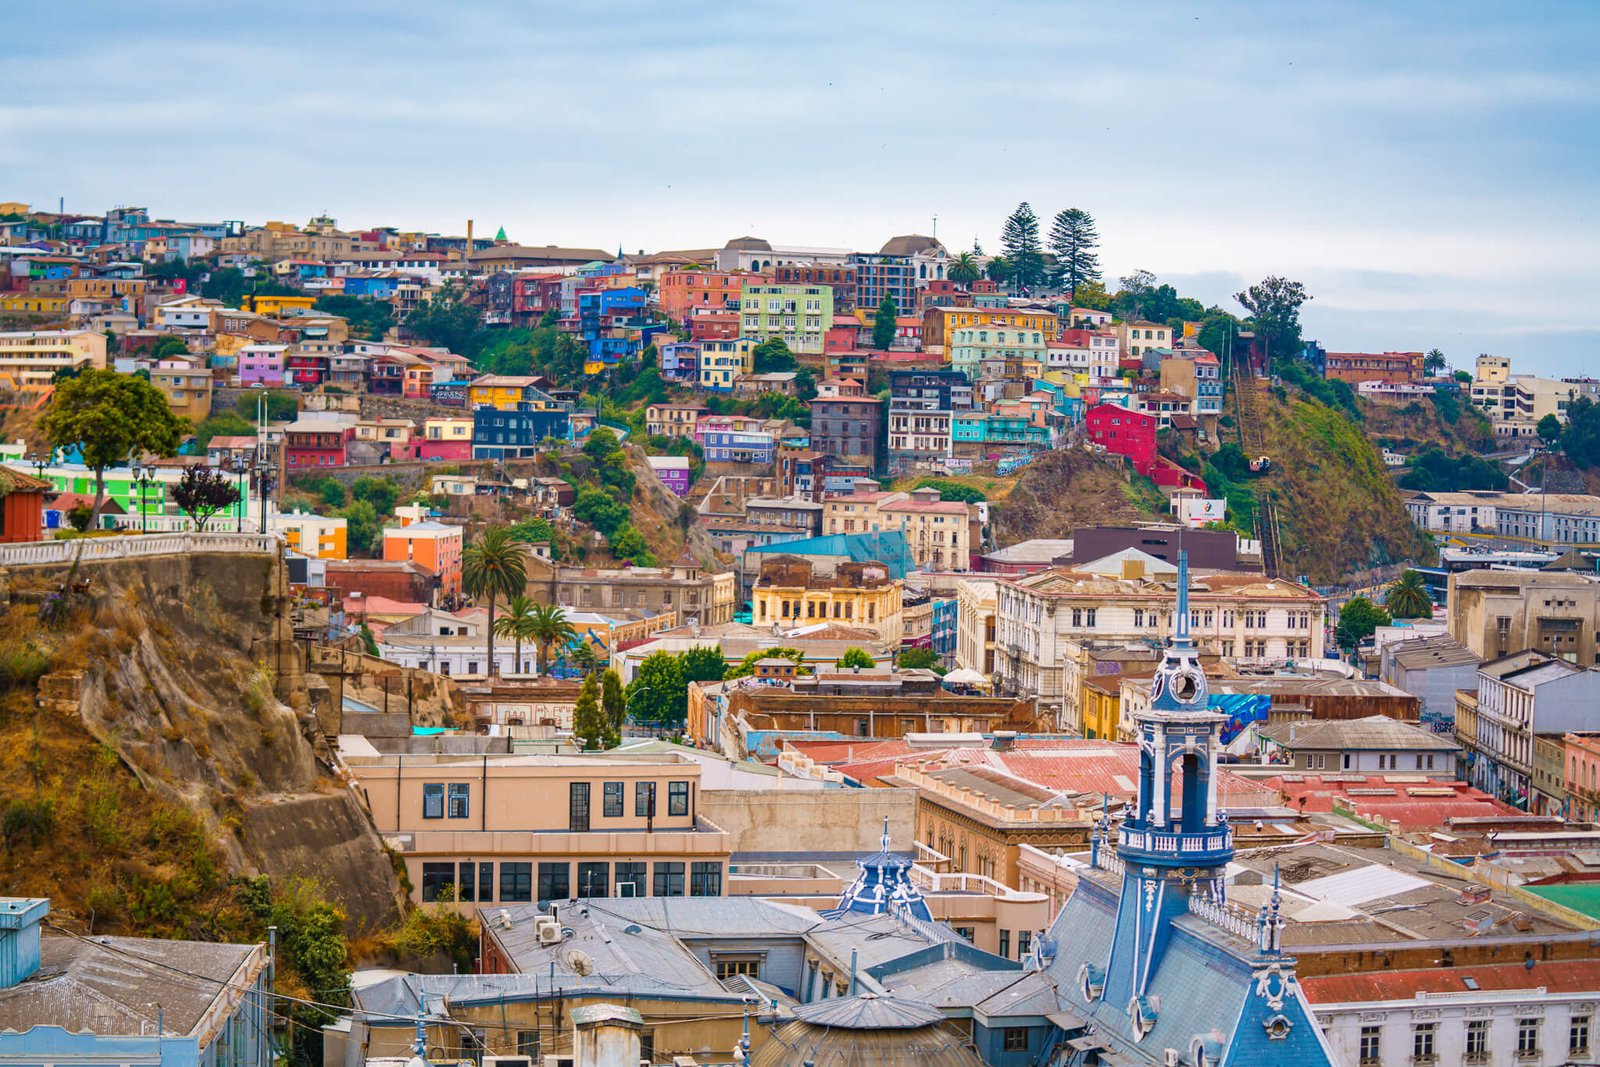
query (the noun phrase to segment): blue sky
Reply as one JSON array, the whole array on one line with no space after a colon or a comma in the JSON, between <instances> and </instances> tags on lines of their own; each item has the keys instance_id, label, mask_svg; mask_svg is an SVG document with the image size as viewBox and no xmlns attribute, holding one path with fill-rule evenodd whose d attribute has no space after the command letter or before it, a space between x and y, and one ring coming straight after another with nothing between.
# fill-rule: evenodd
<instances>
[{"instance_id":1,"label":"blue sky","mask_svg":"<svg viewBox=\"0 0 1600 1067\"><path fill-rule=\"evenodd\" d=\"M1097 216L1109 280L1140 267L1211 303L1272 272L1307 283L1306 333L1336 350L1440 347L1461 366L1488 350L1539 373L1600 373L1600 5L1588 0L1531 4L1457 3L836 3L780 4L317 2L144 4L10 0L0 48L0 197L94 212L117 203L145 204L162 217L302 220L325 209L347 226L386 224L459 234L466 218L525 242L654 249L711 246L749 232L778 242L875 248L891 235L937 229L950 247L994 246L1002 219L1022 199L1044 217L1074 205Z\"/></svg>"}]
</instances>

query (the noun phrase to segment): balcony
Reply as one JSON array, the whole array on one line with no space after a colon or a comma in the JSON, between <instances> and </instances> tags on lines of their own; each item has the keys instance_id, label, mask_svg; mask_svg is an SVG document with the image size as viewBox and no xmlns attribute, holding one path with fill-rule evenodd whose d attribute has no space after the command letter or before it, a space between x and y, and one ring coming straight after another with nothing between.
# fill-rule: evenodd
<instances>
[{"instance_id":1,"label":"balcony","mask_svg":"<svg viewBox=\"0 0 1600 1067\"><path fill-rule=\"evenodd\" d=\"M1119 851L1137 852L1154 857L1184 858L1201 863L1222 859L1233 848L1233 832L1230 826L1204 833L1193 833L1150 831L1121 827L1119 831Z\"/></svg>"}]
</instances>

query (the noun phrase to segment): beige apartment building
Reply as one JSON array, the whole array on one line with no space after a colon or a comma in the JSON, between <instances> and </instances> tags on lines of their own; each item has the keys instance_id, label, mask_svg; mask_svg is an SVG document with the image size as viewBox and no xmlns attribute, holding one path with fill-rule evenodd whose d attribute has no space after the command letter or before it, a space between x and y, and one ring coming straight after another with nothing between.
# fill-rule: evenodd
<instances>
[{"instance_id":1,"label":"beige apartment building","mask_svg":"<svg viewBox=\"0 0 1600 1067\"><path fill-rule=\"evenodd\" d=\"M1100 561L996 580L995 670L1001 689L1038 698L1041 714L1053 713L1060 729L1081 730L1083 662L1095 649L1134 645L1159 647L1174 633L1175 566L1132 549ZM1190 632L1202 649L1227 661L1265 665L1290 660L1320 660L1324 653L1325 598L1300 583L1245 572L1215 571L1190 575ZM1077 686L1067 686L1068 660L1075 661ZM958 628L980 625L963 612Z\"/></svg>"},{"instance_id":2,"label":"beige apartment building","mask_svg":"<svg viewBox=\"0 0 1600 1067\"><path fill-rule=\"evenodd\" d=\"M975 579L962 579L957 584L958 618L956 664L958 668L975 671L990 679L995 674L995 582Z\"/></svg>"},{"instance_id":3,"label":"beige apartment building","mask_svg":"<svg viewBox=\"0 0 1600 1067\"><path fill-rule=\"evenodd\" d=\"M29 331L0 333L0 384L9 384L15 388L41 388L49 386L56 371L68 369L106 368L107 342L104 334L92 331L74 331Z\"/></svg>"},{"instance_id":4,"label":"beige apartment building","mask_svg":"<svg viewBox=\"0 0 1600 1067\"><path fill-rule=\"evenodd\" d=\"M926 571L969 571L973 545L977 542L975 507L960 501L943 501L938 489L924 488L905 493L880 491L872 481L856 481L854 493L827 497L823 502L822 534L826 535L900 530L904 534L912 557L918 569Z\"/></svg>"},{"instance_id":5,"label":"beige apartment building","mask_svg":"<svg viewBox=\"0 0 1600 1067\"><path fill-rule=\"evenodd\" d=\"M1493 660L1530 649L1585 667L1597 664L1596 625L1600 618L1600 584L1581 574L1477 570L1451 574L1448 586L1448 633L1484 660Z\"/></svg>"},{"instance_id":6,"label":"beige apartment building","mask_svg":"<svg viewBox=\"0 0 1600 1067\"><path fill-rule=\"evenodd\" d=\"M189 360L173 358L162 360L159 365L150 371L150 381L166 398L173 414L197 424L207 418L211 412L213 393L213 375L200 358Z\"/></svg>"},{"instance_id":7,"label":"beige apartment building","mask_svg":"<svg viewBox=\"0 0 1600 1067\"><path fill-rule=\"evenodd\" d=\"M682 619L708 626L732 621L737 600L738 582L734 572L708 572L686 554L670 567L642 567L606 569L564 566L530 555L527 566L527 595L537 601L583 611L681 612Z\"/></svg>"},{"instance_id":8,"label":"beige apartment building","mask_svg":"<svg viewBox=\"0 0 1600 1067\"><path fill-rule=\"evenodd\" d=\"M416 902L454 898L465 912L483 904L624 896L723 896L730 845L728 834L698 816L701 765L678 755L352 755L347 760L366 797L377 829L404 861Z\"/></svg>"}]
</instances>

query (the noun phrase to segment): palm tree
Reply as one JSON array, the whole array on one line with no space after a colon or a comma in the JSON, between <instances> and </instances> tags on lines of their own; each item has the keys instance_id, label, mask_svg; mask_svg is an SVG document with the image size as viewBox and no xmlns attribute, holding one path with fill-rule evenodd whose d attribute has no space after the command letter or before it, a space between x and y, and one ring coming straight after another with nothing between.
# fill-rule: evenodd
<instances>
[{"instance_id":1,"label":"palm tree","mask_svg":"<svg viewBox=\"0 0 1600 1067\"><path fill-rule=\"evenodd\" d=\"M993 256L986 267L986 272L989 279L999 283L1003 283L1009 280L1013 273L1012 263L1003 256Z\"/></svg>"},{"instance_id":2,"label":"palm tree","mask_svg":"<svg viewBox=\"0 0 1600 1067\"><path fill-rule=\"evenodd\" d=\"M551 661L551 647L559 643L565 648L576 635L576 631L566 617L564 609L555 605L536 605L533 610L529 634L539 645L541 657L541 669L548 672Z\"/></svg>"},{"instance_id":3,"label":"palm tree","mask_svg":"<svg viewBox=\"0 0 1600 1067\"><path fill-rule=\"evenodd\" d=\"M495 635L513 639L515 647L514 662L517 666L514 673L521 673L521 647L524 641L533 637L532 627L537 606L526 596L520 594L512 597L507 606L506 614L497 619L493 625Z\"/></svg>"},{"instance_id":4,"label":"palm tree","mask_svg":"<svg viewBox=\"0 0 1600 1067\"><path fill-rule=\"evenodd\" d=\"M464 550L462 560L462 587L464 592L473 598L486 597L488 610L488 675L495 675L494 638L496 632L495 605L498 596L511 597L521 594L526 584L526 550L524 546L511 540L509 528L505 526L488 527Z\"/></svg>"},{"instance_id":5,"label":"palm tree","mask_svg":"<svg viewBox=\"0 0 1600 1067\"><path fill-rule=\"evenodd\" d=\"M1407 569L1385 592L1385 606L1392 618L1431 618L1433 611L1432 600L1423 582L1422 574L1413 569Z\"/></svg>"},{"instance_id":6,"label":"palm tree","mask_svg":"<svg viewBox=\"0 0 1600 1067\"><path fill-rule=\"evenodd\" d=\"M965 286L979 279L982 275L982 270L975 255L968 251L963 251L951 259L947 268L947 276L949 280Z\"/></svg>"}]
</instances>

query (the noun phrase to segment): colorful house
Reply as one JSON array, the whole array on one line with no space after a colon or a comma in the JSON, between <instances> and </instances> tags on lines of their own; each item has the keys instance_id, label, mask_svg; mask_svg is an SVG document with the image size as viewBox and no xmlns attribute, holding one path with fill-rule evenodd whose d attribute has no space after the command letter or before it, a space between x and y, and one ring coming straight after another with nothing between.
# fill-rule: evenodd
<instances>
[{"instance_id":1,"label":"colorful house","mask_svg":"<svg viewBox=\"0 0 1600 1067\"><path fill-rule=\"evenodd\" d=\"M348 446L354 434L354 426L326 419L302 418L284 429L285 465L292 470L345 466Z\"/></svg>"},{"instance_id":2,"label":"colorful house","mask_svg":"<svg viewBox=\"0 0 1600 1067\"><path fill-rule=\"evenodd\" d=\"M701 342L698 363L698 385L703 390L717 392L731 392L739 378L751 373L755 341L749 336L724 340L708 340Z\"/></svg>"},{"instance_id":3,"label":"colorful house","mask_svg":"<svg viewBox=\"0 0 1600 1067\"><path fill-rule=\"evenodd\" d=\"M1111 453L1127 457L1137 472L1148 477L1153 475L1156 464L1156 418L1152 415L1132 410L1115 404L1102 403L1088 409L1085 418L1085 425L1089 440Z\"/></svg>"},{"instance_id":4,"label":"colorful house","mask_svg":"<svg viewBox=\"0 0 1600 1067\"><path fill-rule=\"evenodd\" d=\"M467 416L450 416L446 417L430 417L425 419L420 433L412 437L410 444L413 457L425 461L445 461L466 460L472 457L474 418Z\"/></svg>"},{"instance_id":5,"label":"colorful house","mask_svg":"<svg viewBox=\"0 0 1600 1067\"><path fill-rule=\"evenodd\" d=\"M834 308L832 289L826 286L748 284L743 288L741 333L760 341L780 338L794 353L820 355L825 349L824 336L833 325Z\"/></svg>"},{"instance_id":6,"label":"colorful house","mask_svg":"<svg viewBox=\"0 0 1600 1067\"><path fill-rule=\"evenodd\" d=\"M430 521L412 523L398 528L385 528L383 538L383 559L387 561L411 561L429 569L438 576L440 594L459 595L461 591L461 576L463 533L461 528Z\"/></svg>"},{"instance_id":7,"label":"colorful house","mask_svg":"<svg viewBox=\"0 0 1600 1067\"><path fill-rule=\"evenodd\" d=\"M281 344L252 344L241 347L237 353L238 380L240 385L246 388L257 385L270 388L281 387L284 383L285 362L288 346Z\"/></svg>"}]
</instances>

